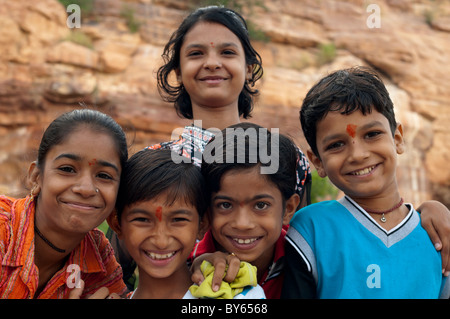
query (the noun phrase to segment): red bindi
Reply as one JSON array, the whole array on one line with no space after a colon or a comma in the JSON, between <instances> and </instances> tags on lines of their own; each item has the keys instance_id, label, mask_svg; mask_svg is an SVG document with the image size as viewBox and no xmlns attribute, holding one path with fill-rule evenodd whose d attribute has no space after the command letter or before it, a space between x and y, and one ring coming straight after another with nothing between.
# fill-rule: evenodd
<instances>
[{"instance_id":1,"label":"red bindi","mask_svg":"<svg viewBox=\"0 0 450 319\"><path fill-rule=\"evenodd\" d=\"M213 49L214 47L214 43L212 42L211 41L210 45Z\"/></svg>"},{"instance_id":2,"label":"red bindi","mask_svg":"<svg viewBox=\"0 0 450 319\"><path fill-rule=\"evenodd\" d=\"M155 213L156 216L161 223L162 220L162 207L160 206L158 206Z\"/></svg>"},{"instance_id":3,"label":"red bindi","mask_svg":"<svg viewBox=\"0 0 450 319\"><path fill-rule=\"evenodd\" d=\"M98 161L94 158L92 161L88 162L89 166L92 166L96 164L97 162Z\"/></svg>"},{"instance_id":4,"label":"red bindi","mask_svg":"<svg viewBox=\"0 0 450 319\"><path fill-rule=\"evenodd\" d=\"M346 128L346 130L349 136L352 136L350 137L354 138L356 134L356 131L357 125L352 124L348 124Z\"/></svg>"}]
</instances>

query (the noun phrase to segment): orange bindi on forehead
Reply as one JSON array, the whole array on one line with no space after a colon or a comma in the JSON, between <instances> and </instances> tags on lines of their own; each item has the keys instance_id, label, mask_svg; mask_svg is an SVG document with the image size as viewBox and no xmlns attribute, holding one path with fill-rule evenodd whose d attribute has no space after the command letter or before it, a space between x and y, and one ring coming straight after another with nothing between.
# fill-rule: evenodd
<instances>
[{"instance_id":1,"label":"orange bindi on forehead","mask_svg":"<svg viewBox=\"0 0 450 319\"><path fill-rule=\"evenodd\" d=\"M162 206L158 206L155 213L156 216L161 223L162 220Z\"/></svg>"},{"instance_id":2,"label":"orange bindi on forehead","mask_svg":"<svg viewBox=\"0 0 450 319\"><path fill-rule=\"evenodd\" d=\"M357 125L352 124L348 124L346 128L346 130L349 136L353 138L355 137L356 133L356 131Z\"/></svg>"}]
</instances>

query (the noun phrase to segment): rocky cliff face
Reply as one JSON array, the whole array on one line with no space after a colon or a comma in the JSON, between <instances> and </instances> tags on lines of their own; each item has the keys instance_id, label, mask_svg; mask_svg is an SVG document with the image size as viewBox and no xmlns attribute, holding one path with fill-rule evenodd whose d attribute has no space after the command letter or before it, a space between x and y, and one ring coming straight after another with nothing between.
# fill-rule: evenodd
<instances>
[{"instance_id":1,"label":"rocky cliff face","mask_svg":"<svg viewBox=\"0 0 450 319\"><path fill-rule=\"evenodd\" d=\"M322 0L264 0L262 5L242 8L244 15L269 38L269 42L254 42L263 59L264 75L258 86L261 93L257 101L252 121L267 127L279 127L281 132L289 134L306 150L298 119L298 110L308 89L325 74L339 68L363 65L374 67L382 73L395 104L398 120L404 124L408 152L400 157L399 178L403 196L416 204L428 198L438 199L450 206L450 134L447 126L450 121L450 5L448 1L398 0L370 1L360 0L344 1ZM29 162L35 159L36 149L44 129L57 115L79 106L80 102L110 114L126 129L132 142L131 153L147 145L170 139L172 130L190 123L177 117L170 104L162 102L157 92L155 73L161 62L162 49L169 36L192 7L184 0L94 0L90 13L81 15L81 28L68 28L66 8L56 0L16 1L0 0L0 193L15 195L26 192L24 179Z\"/></svg>"}]
</instances>

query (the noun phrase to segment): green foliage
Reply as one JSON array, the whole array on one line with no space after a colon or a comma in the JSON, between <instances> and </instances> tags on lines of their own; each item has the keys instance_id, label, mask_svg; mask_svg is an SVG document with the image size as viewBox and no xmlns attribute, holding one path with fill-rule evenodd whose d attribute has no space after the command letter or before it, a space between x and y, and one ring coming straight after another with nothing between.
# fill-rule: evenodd
<instances>
[{"instance_id":1,"label":"green foliage","mask_svg":"<svg viewBox=\"0 0 450 319\"><path fill-rule=\"evenodd\" d=\"M139 31L141 24L141 22L136 19L134 9L130 7L125 5L126 6L123 6L120 13L121 17L125 19L127 27L131 33L135 33Z\"/></svg>"},{"instance_id":2,"label":"green foliage","mask_svg":"<svg viewBox=\"0 0 450 319\"><path fill-rule=\"evenodd\" d=\"M431 9L428 9L423 12L423 13L425 20L426 24L431 27L436 17L436 11Z\"/></svg>"},{"instance_id":3,"label":"green foliage","mask_svg":"<svg viewBox=\"0 0 450 319\"><path fill-rule=\"evenodd\" d=\"M64 41L68 41L81 45L90 49L93 49L94 47L92 39L87 35L81 31L77 30L73 30L64 40Z\"/></svg>"},{"instance_id":4,"label":"green foliage","mask_svg":"<svg viewBox=\"0 0 450 319\"><path fill-rule=\"evenodd\" d=\"M92 14L93 10L93 4L94 0L57 0L66 8L71 4L75 4L79 5L81 10L82 16L88 16Z\"/></svg>"},{"instance_id":5,"label":"green foliage","mask_svg":"<svg viewBox=\"0 0 450 319\"><path fill-rule=\"evenodd\" d=\"M270 38L260 29L250 20L246 20L247 24L249 36L250 39L252 40L264 42L266 43L269 42Z\"/></svg>"},{"instance_id":6,"label":"green foliage","mask_svg":"<svg viewBox=\"0 0 450 319\"><path fill-rule=\"evenodd\" d=\"M325 200L331 200L336 198L339 192L339 190L329 181L328 177L321 178L315 169L312 173L312 177L311 198L311 203L316 203Z\"/></svg>"},{"instance_id":7,"label":"green foliage","mask_svg":"<svg viewBox=\"0 0 450 319\"><path fill-rule=\"evenodd\" d=\"M319 52L317 56L317 62L319 66L329 63L330 63L335 59L336 55L336 47L334 43L326 43L324 44L320 44L319 48Z\"/></svg>"},{"instance_id":8,"label":"green foliage","mask_svg":"<svg viewBox=\"0 0 450 319\"><path fill-rule=\"evenodd\" d=\"M108 230L109 226L106 220L101 223L103 224L100 224L97 228L100 230L106 235L106 234Z\"/></svg>"},{"instance_id":9,"label":"green foliage","mask_svg":"<svg viewBox=\"0 0 450 319\"><path fill-rule=\"evenodd\" d=\"M190 0L192 8L193 9L200 7L216 5L225 7L234 10L242 15L244 11L248 11L246 18L247 25L250 39L257 41L267 42L271 39L252 21L251 17L253 14L253 10L258 7L267 10L262 0Z\"/></svg>"}]
</instances>

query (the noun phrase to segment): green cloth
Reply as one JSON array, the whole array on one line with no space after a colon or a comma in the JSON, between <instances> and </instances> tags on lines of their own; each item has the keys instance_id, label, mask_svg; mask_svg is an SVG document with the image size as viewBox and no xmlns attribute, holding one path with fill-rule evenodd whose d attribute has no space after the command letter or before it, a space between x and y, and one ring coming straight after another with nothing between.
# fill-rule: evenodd
<instances>
[{"instance_id":1,"label":"green cloth","mask_svg":"<svg viewBox=\"0 0 450 319\"><path fill-rule=\"evenodd\" d=\"M218 291L214 292L212 289L212 282L214 271L214 266L206 260L201 263L201 270L205 279L199 286L195 284L190 287L189 289L192 295L197 298L229 299L233 299L237 295L241 293L246 286L257 286L257 268L254 266L246 262L241 262L239 271L234 281L230 283L223 281Z\"/></svg>"}]
</instances>

